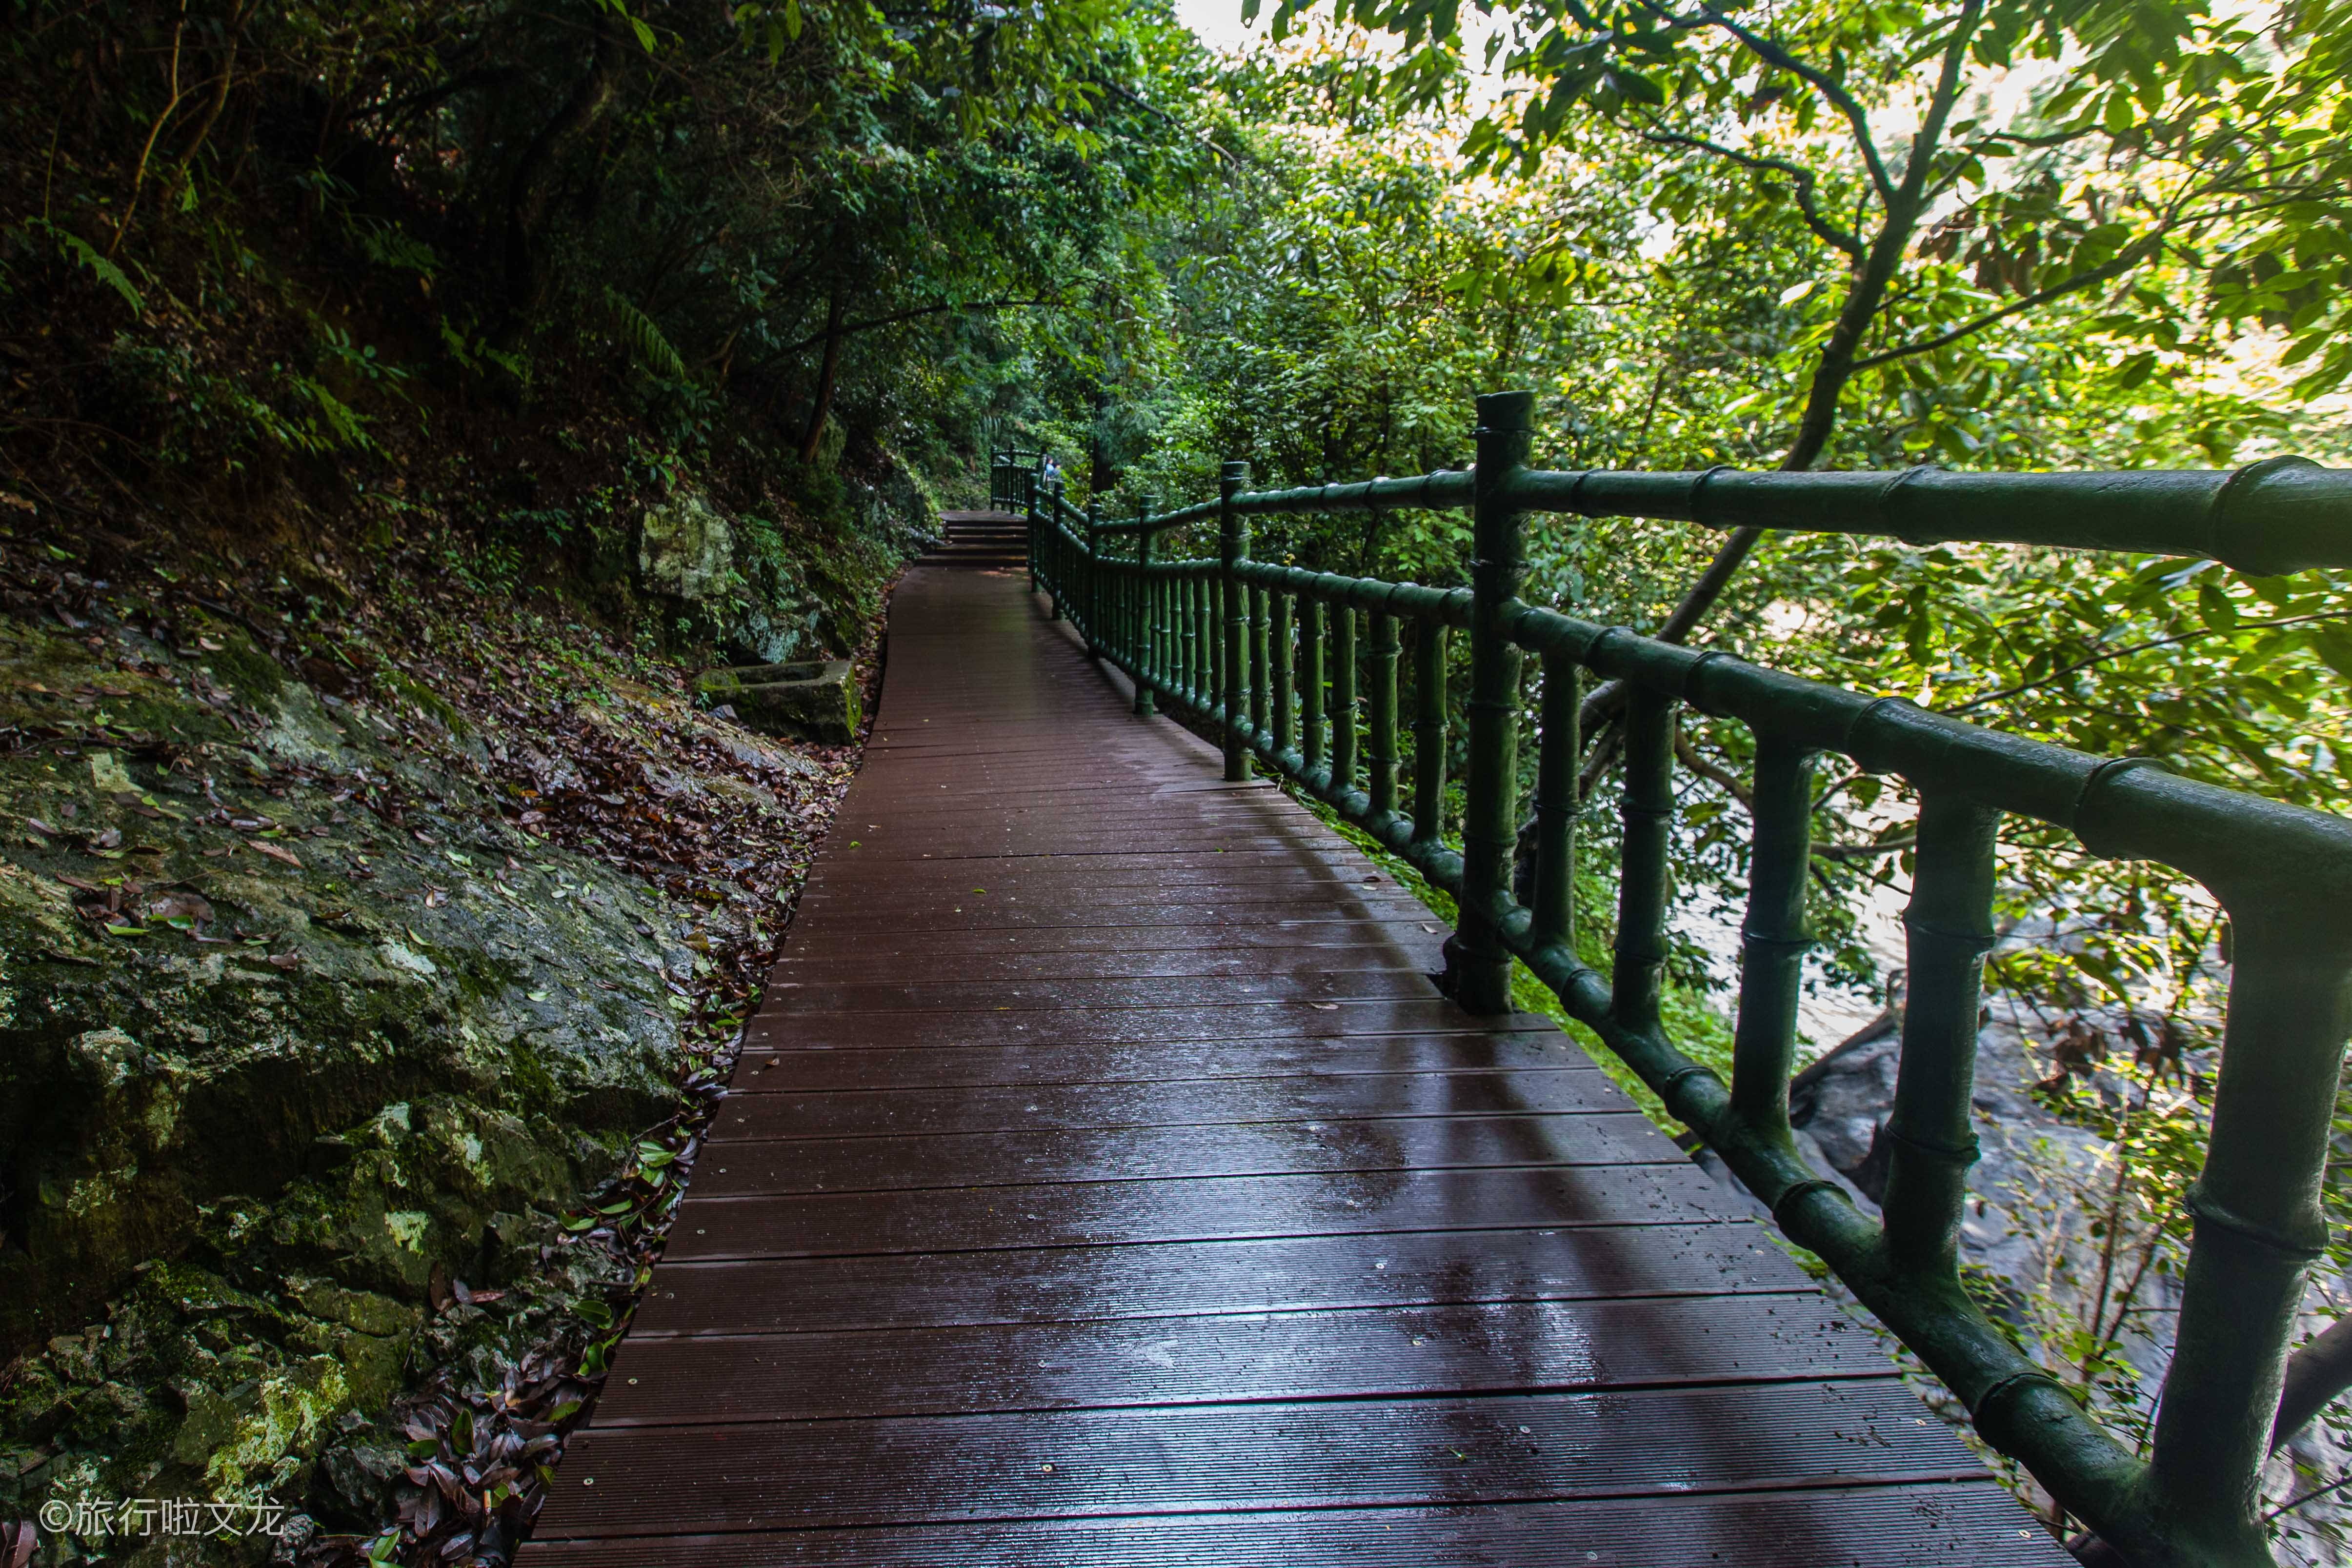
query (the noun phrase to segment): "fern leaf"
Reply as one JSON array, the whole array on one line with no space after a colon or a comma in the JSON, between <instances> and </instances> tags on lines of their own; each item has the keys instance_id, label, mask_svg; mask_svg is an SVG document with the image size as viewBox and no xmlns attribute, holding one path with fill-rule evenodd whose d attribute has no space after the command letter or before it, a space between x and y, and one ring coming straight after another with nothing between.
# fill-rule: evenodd
<instances>
[{"instance_id":1,"label":"fern leaf","mask_svg":"<svg viewBox=\"0 0 2352 1568\"><path fill-rule=\"evenodd\" d=\"M617 290L608 286L604 291L604 300L619 332L635 360L656 374L668 380L682 382L689 379L686 364L655 322Z\"/></svg>"}]
</instances>

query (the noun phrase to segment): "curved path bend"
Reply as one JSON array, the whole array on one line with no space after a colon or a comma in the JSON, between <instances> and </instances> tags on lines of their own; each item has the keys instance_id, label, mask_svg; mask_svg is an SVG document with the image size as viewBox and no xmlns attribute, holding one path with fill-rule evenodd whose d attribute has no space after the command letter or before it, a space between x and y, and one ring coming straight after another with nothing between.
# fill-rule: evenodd
<instances>
[{"instance_id":1,"label":"curved path bend","mask_svg":"<svg viewBox=\"0 0 2352 1568\"><path fill-rule=\"evenodd\" d=\"M1041 615L1020 574L986 561L916 567L896 595L878 721L865 763L814 870L725 1106L591 1425L573 1437L524 1562L535 1568L856 1564L865 1568L1451 1568L1467 1564L2064 1567L2068 1559L1898 1379L1880 1351L1547 1019L1470 1017L1434 993L1440 923L1307 812L1265 784L1223 784L1214 752L1169 721L1131 717L1126 688Z\"/></svg>"}]
</instances>

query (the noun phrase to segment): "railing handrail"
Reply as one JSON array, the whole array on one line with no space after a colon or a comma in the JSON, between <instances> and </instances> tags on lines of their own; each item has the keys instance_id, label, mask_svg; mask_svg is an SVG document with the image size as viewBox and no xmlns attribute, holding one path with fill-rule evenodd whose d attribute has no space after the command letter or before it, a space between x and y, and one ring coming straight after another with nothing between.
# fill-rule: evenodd
<instances>
[{"instance_id":1,"label":"railing handrail","mask_svg":"<svg viewBox=\"0 0 2352 1568\"><path fill-rule=\"evenodd\" d=\"M1720 530L1738 527L1895 538L1910 543L2000 542L2210 558L2252 574L2273 575L2320 566L2352 566L2352 470L2331 469L2300 457L2278 457L2232 469L2028 473L1956 472L1929 466L1890 471L1754 471L1723 468L1681 472L1520 469L1507 482L1507 500L1525 511L1691 521ZM1461 510L1471 506L1475 468L1240 494L1231 500L1234 510L1249 516L1402 509ZM1105 534L1156 533L1217 518L1219 502L1207 501L1101 527Z\"/></svg>"},{"instance_id":2,"label":"railing handrail","mask_svg":"<svg viewBox=\"0 0 2352 1568\"><path fill-rule=\"evenodd\" d=\"M1139 713L1163 698L1222 734L1228 779L1265 765L1328 803L1459 900L1448 981L1465 1007L1507 1010L1511 962L1521 961L1720 1156L1794 1240L1814 1251L1964 1401L1979 1432L2141 1566L2268 1563L2257 1489L2307 1265L2328 1234L2317 1201L2352 992L2352 822L2177 776L2144 758L2103 759L1528 605L1519 598L1524 516L1534 510L1941 541L2006 542L2211 557L2258 574L2352 563L2352 474L2287 458L2231 470L2109 474L1549 472L1527 468L1531 395L1481 397L1476 466L1412 478L1247 492L1244 465L1224 464L1216 500L1116 521L1069 505L1057 480L1026 487L1032 580L1134 684ZM2200 880L2231 917L2234 940L2221 1060L2205 1166L2192 1192L2193 1239L2151 1458L2144 1465L2007 1340L1960 1289L1955 1245L1975 1145L1969 1103L2000 820L2011 812L2070 830L2096 856L2158 860ZM1882 1223L1869 1220L1798 1155L1787 1116L1812 805L1811 767L1822 752L1903 778L1919 792L1907 994ZM1730 1084L1676 1048L1659 1021L1678 704L1745 723L1757 736L1750 874ZM1470 588L1441 589L1312 572L1249 558L1250 517L1392 508L1470 509L1475 534ZM1614 963L1606 978L1577 956L1573 889L1582 684L1587 673L1624 682L1624 822ZM1460 848L1444 838L1444 637L1471 637L1468 762ZM1532 900L1513 895L1523 657L1543 660ZM1399 623L1412 623L1412 800L1400 799ZM1215 559L1155 560L1159 534L1215 520ZM1358 749L1359 676L1365 676L1366 747Z\"/></svg>"}]
</instances>

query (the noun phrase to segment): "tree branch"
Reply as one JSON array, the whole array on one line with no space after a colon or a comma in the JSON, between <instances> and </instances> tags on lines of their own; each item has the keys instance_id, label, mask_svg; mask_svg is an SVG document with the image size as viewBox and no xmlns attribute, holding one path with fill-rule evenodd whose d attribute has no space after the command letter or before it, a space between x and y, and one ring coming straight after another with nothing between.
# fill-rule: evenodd
<instances>
[{"instance_id":1,"label":"tree branch","mask_svg":"<svg viewBox=\"0 0 2352 1568\"><path fill-rule=\"evenodd\" d=\"M1997 691L1942 711L1954 717L1996 701L2038 689L2092 666L2140 652L2237 631L2269 629L2317 621L2341 622L2352 618L2352 613L2319 613L2261 621L2242 621L2227 627L2206 626L2192 631L2095 653L2063 667L2041 679Z\"/></svg>"},{"instance_id":2,"label":"tree branch","mask_svg":"<svg viewBox=\"0 0 2352 1568\"><path fill-rule=\"evenodd\" d=\"M1780 173L1792 182L1796 205L1808 226L1822 240L1858 261L1865 251L1860 237L1834 225L1818 208L1813 196L1818 181L1814 172L1783 159L1743 152L1703 139L1673 132L1653 131L1642 132L1644 140L1656 144L1678 146L1707 153L1755 170Z\"/></svg>"},{"instance_id":3,"label":"tree branch","mask_svg":"<svg viewBox=\"0 0 2352 1568\"><path fill-rule=\"evenodd\" d=\"M1744 808L1752 808L1753 801L1751 792L1738 778L1704 755L1677 723L1675 740L1675 752L1677 759L1695 774L1706 779L1725 790Z\"/></svg>"},{"instance_id":4,"label":"tree branch","mask_svg":"<svg viewBox=\"0 0 2352 1568\"><path fill-rule=\"evenodd\" d=\"M1832 76L1801 61L1778 42L1740 25L1710 5L1702 5L1701 13L1715 25L1732 35L1765 63L1801 78L1829 101L1849 123L1873 183L1884 201L1893 203L1896 190L1874 142L1866 110Z\"/></svg>"},{"instance_id":5,"label":"tree branch","mask_svg":"<svg viewBox=\"0 0 2352 1568\"><path fill-rule=\"evenodd\" d=\"M2270 1444L2273 1450L2289 1440L2352 1383L2352 1318L2340 1319L2290 1357L2285 1372L2284 1389Z\"/></svg>"},{"instance_id":6,"label":"tree branch","mask_svg":"<svg viewBox=\"0 0 2352 1568\"><path fill-rule=\"evenodd\" d=\"M2161 242L2158 237L2153 235L2127 247L2105 263L1983 314L1936 336L1860 358L1852 366L1857 372L1944 347L2007 318L2063 296L2099 285L2132 269L2149 258Z\"/></svg>"}]
</instances>

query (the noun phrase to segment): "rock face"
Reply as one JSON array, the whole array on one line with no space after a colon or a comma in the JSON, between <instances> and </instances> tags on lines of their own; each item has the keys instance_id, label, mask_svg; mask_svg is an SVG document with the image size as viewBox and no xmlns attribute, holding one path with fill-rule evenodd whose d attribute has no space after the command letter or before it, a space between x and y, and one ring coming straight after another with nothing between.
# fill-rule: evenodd
<instances>
[{"instance_id":1,"label":"rock face","mask_svg":"<svg viewBox=\"0 0 2352 1568\"><path fill-rule=\"evenodd\" d=\"M853 647L856 631L840 616L852 579L884 580L901 555L909 554L939 531L938 505L915 471L893 455L880 458L872 479L853 478L823 464L812 482L817 495L801 498L804 509L846 520L855 525L829 539L814 539L805 528L788 532L758 513L730 514L696 492L685 491L644 513L636 530L636 577L644 590L675 601L732 656L752 665L822 658L826 648Z\"/></svg>"},{"instance_id":2,"label":"rock face","mask_svg":"<svg viewBox=\"0 0 2352 1568\"><path fill-rule=\"evenodd\" d=\"M530 802L559 793L622 816L625 788L656 799L724 797L735 810L785 810L769 786L820 769L662 697L687 744L624 746L468 722L441 692L387 668L368 700L332 696L294 677L235 628L216 622L187 653L121 625L79 637L0 614L0 721L18 742L0 756L0 1520L30 1518L47 1498L275 1495L371 1531L404 1461L369 1424L423 1368L460 1363L567 1317L581 1291L605 1289L593 1249L554 1247L564 1213L630 1160L637 1135L677 1111L678 1055L713 914L614 864L530 833ZM597 741L642 721L653 697L612 692L572 711ZM715 558L707 539L672 580L686 582Z\"/></svg>"},{"instance_id":3,"label":"rock face","mask_svg":"<svg viewBox=\"0 0 2352 1568\"><path fill-rule=\"evenodd\" d=\"M698 679L697 689L716 705L727 706L740 721L765 732L800 735L826 744L845 744L854 740L861 715L855 674L849 660L835 659L767 664L709 671Z\"/></svg>"},{"instance_id":4,"label":"rock face","mask_svg":"<svg viewBox=\"0 0 2352 1568\"><path fill-rule=\"evenodd\" d=\"M712 601L728 593L733 583L735 531L732 522L700 496L688 491L664 505L646 510L641 521L638 557L639 570L646 588L696 604Z\"/></svg>"},{"instance_id":5,"label":"rock face","mask_svg":"<svg viewBox=\"0 0 2352 1568\"><path fill-rule=\"evenodd\" d=\"M189 736L170 762L127 748L24 752L0 766L0 789L16 816L37 823L0 861L0 1145L8 1155L0 1223L0 1355L78 1324L147 1258L257 1251L309 1261L367 1289L417 1294L436 1261L488 1280L533 1233L532 1206L561 1205L614 1161L599 1143L660 1117L670 1097L662 1064L677 1036L661 977L691 959L662 941L646 889L593 860L526 842L447 780L399 832L326 782L415 773L368 719L295 681L250 676L241 691L199 668L185 686L92 668L87 648L34 628L8 627L0 647L10 720L29 725L58 717L34 687L112 689L143 731ZM600 952L618 956L635 982L610 991L570 983ZM264 722L241 736L204 696L247 700Z\"/></svg>"}]
</instances>

